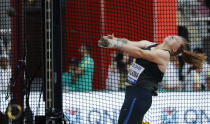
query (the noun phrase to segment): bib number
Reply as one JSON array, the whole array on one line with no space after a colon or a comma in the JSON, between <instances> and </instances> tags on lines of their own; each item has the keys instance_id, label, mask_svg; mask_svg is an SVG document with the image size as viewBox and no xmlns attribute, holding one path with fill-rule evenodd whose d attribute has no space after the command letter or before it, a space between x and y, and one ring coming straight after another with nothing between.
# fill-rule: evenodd
<instances>
[{"instance_id":1,"label":"bib number","mask_svg":"<svg viewBox=\"0 0 210 124\"><path fill-rule=\"evenodd\" d=\"M135 85L140 75L144 70L144 69L145 68L140 65L136 63L132 64L132 65L129 70L128 73L127 79L129 83L133 84L134 85Z\"/></svg>"}]
</instances>

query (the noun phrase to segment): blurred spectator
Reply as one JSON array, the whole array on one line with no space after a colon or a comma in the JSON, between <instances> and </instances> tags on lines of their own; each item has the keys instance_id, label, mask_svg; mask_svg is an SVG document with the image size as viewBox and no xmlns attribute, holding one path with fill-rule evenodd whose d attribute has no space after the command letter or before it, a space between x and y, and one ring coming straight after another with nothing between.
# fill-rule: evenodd
<instances>
[{"instance_id":1,"label":"blurred spectator","mask_svg":"<svg viewBox=\"0 0 210 124\"><path fill-rule=\"evenodd\" d=\"M200 79L199 77L199 79L201 83L202 89L203 90L207 89L207 82L208 72L210 72L210 65L206 62L208 61L204 61L204 62L201 68L202 68L201 72L199 74ZM200 48L195 48L193 51L193 52L198 53L204 54L203 50Z\"/></svg>"},{"instance_id":2,"label":"blurred spectator","mask_svg":"<svg viewBox=\"0 0 210 124\"><path fill-rule=\"evenodd\" d=\"M117 63L116 58L117 54L115 50L114 52L110 54L111 58L110 64L108 70L108 75L106 81L106 89L111 90L118 91L119 88L120 74L119 70L117 68Z\"/></svg>"},{"instance_id":3,"label":"blurred spectator","mask_svg":"<svg viewBox=\"0 0 210 124\"><path fill-rule=\"evenodd\" d=\"M210 75L207 79L207 89L209 92L210 88Z\"/></svg>"},{"instance_id":4,"label":"blurred spectator","mask_svg":"<svg viewBox=\"0 0 210 124\"><path fill-rule=\"evenodd\" d=\"M201 90L202 86L201 88L201 83L200 76L199 76L202 71L202 66L198 67L194 66L191 66L188 71L186 76L185 85L185 90L188 91L194 91Z\"/></svg>"},{"instance_id":5,"label":"blurred spectator","mask_svg":"<svg viewBox=\"0 0 210 124\"><path fill-rule=\"evenodd\" d=\"M178 26L178 35L183 37L184 38L188 41L189 41L189 34L188 29L184 26Z\"/></svg>"},{"instance_id":6,"label":"blurred spectator","mask_svg":"<svg viewBox=\"0 0 210 124\"><path fill-rule=\"evenodd\" d=\"M131 62L131 58L127 55L129 54L123 53L120 51L117 53L116 59L117 63L117 69L118 69L120 73L119 88L120 90L124 90L125 88L125 83L127 79L128 70L130 66L132 61Z\"/></svg>"},{"instance_id":7,"label":"blurred spectator","mask_svg":"<svg viewBox=\"0 0 210 124\"><path fill-rule=\"evenodd\" d=\"M177 57L171 57L171 61L170 61L168 66L164 75L164 88L170 90L178 90L182 88L182 81L179 80L179 62Z\"/></svg>"},{"instance_id":8,"label":"blurred spectator","mask_svg":"<svg viewBox=\"0 0 210 124\"><path fill-rule=\"evenodd\" d=\"M178 64L179 62L178 67L178 73L179 79L178 80L182 82L184 82L185 78L184 73L183 75L184 67L189 67L184 65L186 64L182 58L182 55L179 55L178 58ZM178 26L178 35L181 36L187 40L186 47L187 50L190 50L189 41L189 34L188 29L184 26ZM184 88L184 84L182 84L182 88Z\"/></svg>"},{"instance_id":9,"label":"blurred spectator","mask_svg":"<svg viewBox=\"0 0 210 124\"><path fill-rule=\"evenodd\" d=\"M68 91L69 90L73 91L76 90L75 87L76 81L74 80L72 80L72 76L74 77L76 69L77 69L78 65L78 60L74 58L72 58L69 63L69 65L68 72L63 73L62 76L62 81L64 89Z\"/></svg>"},{"instance_id":10,"label":"blurred spectator","mask_svg":"<svg viewBox=\"0 0 210 124\"><path fill-rule=\"evenodd\" d=\"M0 55L10 55L11 45L8 39L7 41L7 38L2 36L1 36L0 39Z\"/></svg>"},{"instance_id":11,"label":"blurred spectator","mask_svg":"<svg viewBox=\"0 0 210 124\"><path fill-rule=\"evenodd\" d=\"M189 43L189 33L188 29L184 26L178 26L178 35L181 36L187 40L186 46L187 50L190 50Z\"/></svg>"},{"instance_id":12,"label":"blurred spectator","mask_svg":"<svg viewBox=\"0 0 210 124\"><path fill-rule=\"evenodd\" d=\"M197 89L202 90L206 90L207 88L207 80L208 74L210 70L209 71L210 65L206 62L208 61L204 61L204 62L201 67L195 67L188 64L185 64L183 71L183 75L185 75L185 89L186 91L199 90ZM204 54L203 50L200 48L196 48L192 50L194 51L192 52ZM194 85L194 89L193 87Z\"/></svg>"},{"instance_id":13,"label":"blurred spectator","mask_svg":"<svg viewBox=\"0 0 210 124\"><path fill-rule=\"evenodd\" d=\"M5 49L4 45L5 47L4 42L0 37L0 55L3 55L3 51L5 51L5 50L4 47Z\"/></svg>"},{"instance_id":14,"label":"blurred spectator","mask_svg":"<svg viewBox=\"0 0 210 124\"><path fill-rule=\"evenodd\" d=\"M94 62L92 58L90 56L90 51L91 49L89 45L85 44L84 44L80 47L79 51L82 57L81 61L80 62L77 67L73 66L73 70L72 71L72 66L70 66L71 68L68 74L64 73L62 77L62 80L65 85L65 82L66 80L69 85L70 91L91 91L92 89L92 81L94 66ZM70 73L71 71L71 75Z\"/></svg>"},{"instance_id":15,"label":"blurred spectator","mask_svg":"<svg viewBox=\"0 0 210 124\"><path fill-rule=\"evenodd\" d=\"M205 4L210 10L210 0L205 0Z\"/></svg>"},{"instance_id":16,"label":"blurred spectator","mask_svg":"<svg viewBox=\"0 0 210 124\"><path fill-rule=\"evenodd\" d=\"M210 47L210 36L206 37L204 37L202 41L202 45L203 51L207 56L207 62L210 63L210 49L209 51Z\"/></svg>"},{"instance_id":17,"label":"blurred spectator","mask_svg":"<svg viewBox=\"0 0 210 124\"><path fill-rule=\"evenodd\" d=\"M11 75L11 67L9 65L9 60L8 56L4 55L1 55L0 58L0 90L7 90L8 85L10 81Z\"/></svg>"},{"instance_id":18,"label":"blurred spectator","mask_svg":"<svg viewBox=\"0 0 210 124\"><path fill-rule=\"evenodd\" d=\"M79 51L82 57L82 59L79 64L78 67L75 72L76 72L74 78L75 81L78 77L78 81L76 83L78 84L79 90L80 91L91 91L92 89L92 82L94 67L94 61L91 57L90 55L91 47L87 44L82 44Z\"/></svg>"},{"instance_id":19,"label":"blurred spectator","mask_svg":"<svg viewBox=\"0 0 210 124\"><path fill-rule=\"evenodd\" d=\"M198 17L209 17L210 15L210 8L207 6L209 6L208 3L209 5L209 0L197 0L200 4L201 5L196 6L195 11L195 16Z\"/></svg>"},{"instance_id":20,"label":"blurred spectator","mask_svg":"<svg viewBox=\"0 0 210 124\"><path fill-rule=\"evenodd\" d=\"M182 56L180 55L178 56L179 68L179 81L184 81L185 78L183 74L183 69L185 64L186 64L182 58Z\"/></svg>"}]
</instances>

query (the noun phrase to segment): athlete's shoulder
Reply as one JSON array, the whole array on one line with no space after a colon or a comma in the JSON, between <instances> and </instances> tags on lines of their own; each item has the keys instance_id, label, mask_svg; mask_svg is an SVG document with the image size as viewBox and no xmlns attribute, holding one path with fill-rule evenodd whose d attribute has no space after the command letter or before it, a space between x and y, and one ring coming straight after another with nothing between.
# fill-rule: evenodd
<instances>
[{"instance_id":1,"label":"athlete's shoulder","mask_svg":"<svg viewBox=\"0 0 210 124\"><path fill-rule=\"evenodd\" d=\"M167 51L160 49L153 49L152 51L157 59L162 59L166 61L169 61L170 59L170 53Z\"/></svg>"},{"instance_id":2,"label":"athlete's shoulder","mask_svg":"<svg viewBox=\"0 0 210 124\"><path fill-rule=\"evenodd\" d=\"M146 48L152 45L155 45L156 43L146 40L142 40L141 42L144 46L144 48Z\"/></svg>"}]
</instances>

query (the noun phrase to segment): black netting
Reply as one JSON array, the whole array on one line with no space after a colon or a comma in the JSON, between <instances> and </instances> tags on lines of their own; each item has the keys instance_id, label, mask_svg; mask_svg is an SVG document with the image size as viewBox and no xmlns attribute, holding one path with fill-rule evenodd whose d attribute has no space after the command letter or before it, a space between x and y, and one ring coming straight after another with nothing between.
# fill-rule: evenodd
<instances>
[{"instance_id":1,"label":"black netting","mask_svg":"<svg viewBox=\"0 0 210 124\"><path fill-rule=\"evenodd\" d=\"M29 122L44 123L45 119L58 120L63 117L66 123L73 124L118 124L119 117L123 124L138 123L130 121L139 119L138 110L147 112L142 120L146 124L205 124L210 123L209 97L210 83L209 47L210 37L210 13L209 0L170 0L166 1L160 0L63 0L59 1L53 0L0 0L0 123L8 123L8 117L12 119L14 123L22 123ZM138 56L143 57L139 51L145 45L143 40L147 40L159 44L163 43L165 37L177 35L186 39L186 50L207 55L206 61L199 66L192 66L183 61L183 53L175 57L171 57L166 70L164 70L162 65L158 66L151 65L152 70L158 71L154 76L160 74L156 67L165 72L163 80L153 87L157 88L157 96L153 96L151 108L151 98L144 94L147 92L151 97L151 90L149 85L141 82L138 88L127 88L127 80L135 81L135 76L138 77L140 66L133 64L139 61ZM98 42L104 35L113 35L118 38L123 38L118 40L114 47L121 47L121 41L131 40L131 47L123 45L122 49L114 48L103 48L98 46ZM22 114L18 118L18 111L22 107ZM48 108L53 102L55 108ZM52 11L50 7L51 2L54 2ZM120 110L127 113L120 115ZM149 61L155 61L154 57L149 59ZM61 101L61 89L63 97ZM171 47L175 48L178 43ZM54 46L50 48L51 42ZM145 76L142 81L148 78ZM174 49L169 49L170 53ZM125 106L121 109L124 102ZM129 51L138 51L132 53ZM55 89L49 89L53 87L54 85ZM53 93L54 97L50 97ZM139 87L144 89L139 90Z\"/></svg>"},{"instance_id":2,"label":"black netting","mask_svg":"<svg viewBox=\"0 0 210 124\"><path fill-rule=\"evenodd\" d=\"M125 92L125 84L129 66L136 60L123 52L116 49L106 49L98 47L98 40L104 35L114 34L115 37L128 39L134 41L148 40L152 42L162 43L164 38L169 35L177 35L181 36L187 40L186 50L193 51L202 52L207 56L207 60L203 65L202 69L197 67L193 67L185 63L180 54L177 58L172 57L162 82L159 85L158 96L153 98L152 106L146 114L144 118L144 122L163 124L176 123L209 123L209 84L207 83L209 80L209 54L208 50L209 34L209 16L210 10L205 2L200 0L180 1L171 0L169 1L139 1L119 0L109 1L105 0L97 1L92 0L90 1L66 0L63 4L63 71L62 77L63 91L63 112L68 123L87 123L115 124L117 123L121 107L124 100ZM91 48L89 52L89 47Z\"/></svg>"},{"instance_id":3,"label":"black netting","mask_svg":"<svg viewBox=\"0 0 210 124\"><path fill-rule=\"evenodd\" d=\"M0 120L2 124L11 123L21 123L32 122L35 115L44 115L44 104L39 105L43 100L40 95L43 88L43 83L42 50L42 24L41 20L42 12L41 1L5 0L1 0L0 3L0 52L1 56L0 87L1 94L0 101ZM25 120L22 120L21 116L23 116Z\"/></svg>"}]
</instances>

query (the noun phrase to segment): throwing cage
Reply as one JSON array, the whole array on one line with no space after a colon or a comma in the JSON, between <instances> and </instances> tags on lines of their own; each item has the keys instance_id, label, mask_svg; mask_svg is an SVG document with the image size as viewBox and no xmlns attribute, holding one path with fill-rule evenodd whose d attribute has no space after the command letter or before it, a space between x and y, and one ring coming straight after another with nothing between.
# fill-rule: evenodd
<instances>
[{"instance_id":1,"label":"throwing cage","mask_svg":"<svg viewBox=\"0 0 210 124\"><path fill-rule=\"evenodd\" d=\"M205 124L210 123L210 111L209 107L210 97L210 70L209 61L210 25L210 7L209 0L100 0L4 0L0 0L0 123L18 123L55 123L84 124L117 124L119 114L125 95L125 88L126 76L129 68L135 59L115 49L107 49L99 48L97 44L98 40L104 35L113 34L117 37L126 38L132 41L148 40L160 44L167 35L178 35L184 37L187 41L187 50L205 54L207 58L202 67L194 67L183 62L181 55L176 58L172 58L167 69L162 82L159 83L158 96L153 97L153 102L151 107L144 117L144 124Z\"/></svg>"}]
</instances>

